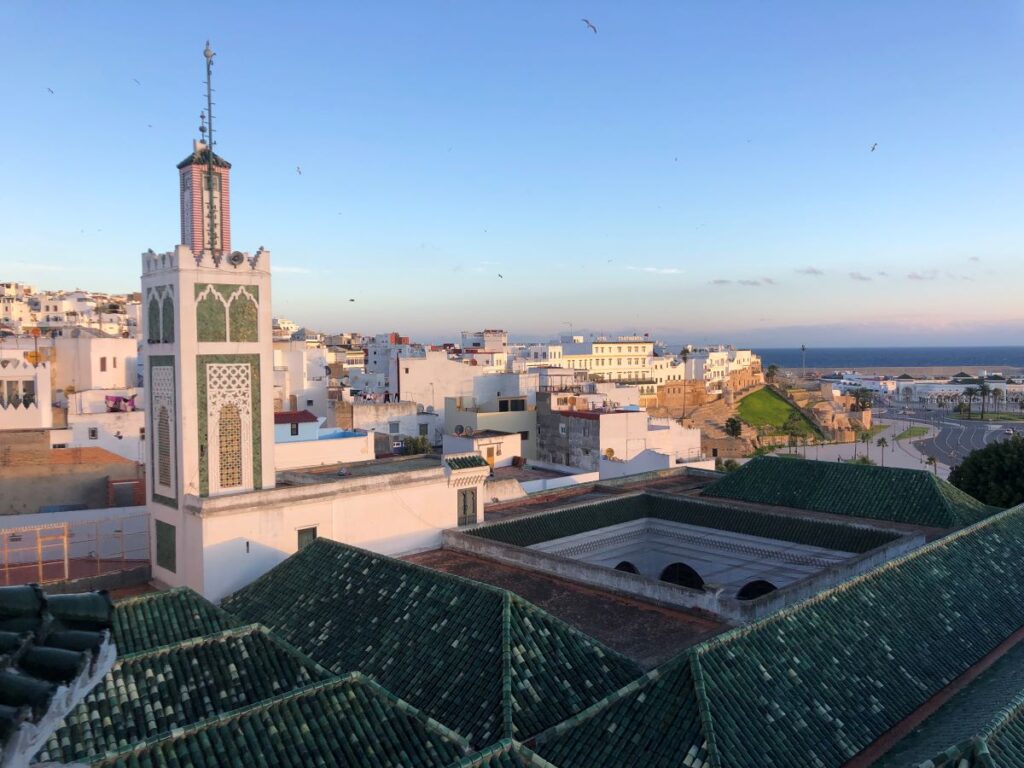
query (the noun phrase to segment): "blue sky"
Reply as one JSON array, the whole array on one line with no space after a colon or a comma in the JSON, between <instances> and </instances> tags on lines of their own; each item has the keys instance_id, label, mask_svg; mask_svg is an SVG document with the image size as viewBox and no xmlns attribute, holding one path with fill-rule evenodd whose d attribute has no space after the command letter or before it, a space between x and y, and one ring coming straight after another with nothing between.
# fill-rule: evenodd
<instances>
[{"instance_id":1,"label":"blue sky","mask_svg":"<svg viewBox=\"0 0 1024 768\"><path fill-rule=\"evenodd\" d=\"M1024 2L599 2L433 3L5 3L0 6L1 93L8 110L0 129L3 143L0 276L48 287L136 290L142 250L169 250L178 240L176 163L189 153L203 103L203 45L208 36L214 49L218 151L231 162L234 246L274 251L274 312L325 330L401 331L422 339L452 338L460 328L505 327L515 335L544 337L566 331L645 331L675 341L725 340L764 346L981 343L1021 343L1024 333L1022 242Z\"/></svg>"}]
</instances>

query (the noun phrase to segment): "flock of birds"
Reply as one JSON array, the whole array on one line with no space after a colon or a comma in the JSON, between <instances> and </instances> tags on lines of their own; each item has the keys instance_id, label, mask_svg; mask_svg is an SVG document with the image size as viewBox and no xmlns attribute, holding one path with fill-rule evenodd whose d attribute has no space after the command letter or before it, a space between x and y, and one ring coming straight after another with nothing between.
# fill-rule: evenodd
<instances>
[{"instance_id":1,"label":"flock of birds","mask_svg":"<svg viewBox=\"0 0 1024 768\"><path fill-rule=\"evenodd\" d=\"M595 24L587 18L581 18L581 22L585 25L585 28L594 34L598 34L598 30ZM878 146L877 142L870 144L869 151L874 153ZM297 165L296 170L297 175L302 176L302 171L301 166ZM56 95L52 87L47 87L47 91L52 95ZM132 78L133 82L140 86L143 84L136 78ZM503 274L497 273L498 279L504 279ZM350 298L348 302L355 302L356 298ZM678 157L674 157L674 162L678 162ZM452 148L450 145L447 150L450 152ZM148 124L149 129L153 127L152 124ZM747 143L752 143L748 138ZM485 228L484 233L488 232ZM337 215L341 215L340 211ZM609 259L609 263L613 260Z\"/></svg>"}]
</instances>

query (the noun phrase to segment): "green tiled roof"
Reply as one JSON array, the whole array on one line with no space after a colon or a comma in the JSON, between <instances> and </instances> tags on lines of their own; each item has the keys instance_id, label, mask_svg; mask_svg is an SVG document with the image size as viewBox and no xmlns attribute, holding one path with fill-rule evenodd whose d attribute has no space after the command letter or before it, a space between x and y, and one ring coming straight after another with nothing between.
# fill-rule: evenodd
<instances>
[{"instance_id":1,"label":"green tiled roof","mask_svg":"<svg viewBox=\"0 0 1024 768\"><path fill-rule=\"evenodd\" d=\"M239 621L188 588L177 588L149 594L118 601L114 616L113 637L120 656L158 648L191 638L210 634L239 625Z\"/></svg>"},{"instance_id":2,"label":"green tiled roof","mask_svg":"<svg viewBox=\"0 0 1024 768\"><path fill-rule=\"evenodd\" d=\"M997 511L926 471L832 462L763 456L754 459L704 489L702 495L770 505L791 507L841 515L944 528L958 528L973 524Z\"/></svg>"},{"instance_id":3,"label":"green tiled roof","mask_svg":"<svg viewBox=\"0 0 1024 768\"><path fill-rule=\"evenodd\" d=\"M370 675L391 691L480 746L502 738L524 738L552 726L641 674L634 663L521 599L502 590L320 538L223 602L225 607L246 620L262 623L335 673L358 671Z\"/></svg>"},{"instance_id":4,"label":"green tiled roof","mask_svg":"<svg viewBox=\"0 0 1024 768\"><path fill-rule=\"evenodd\" d=\"M510 739L504 739L491 746L461 759L447 768L558 768L551 763L545 760L521 744Z\"/></svg>"},{"instance_id":5,"label":"green tiled roof","mask_svg":"<svg viewBox=\"0 0 1024 768\"><path fill-rule=\"evenodd\" d=\"M447 458L446 462L451 469L456 470L487 466L487 461L478 455L466 456Z\"/></svg>"},{"instance_id":6,"label":"green tiled roof","mask_svg":"<svg viewBox=\"0 0 1024 768\"><path fill-rule=\"evenodd\" d=\"M196 768L222 768L226 766L285 766L296 768L311 766L379 766L441 768L453 764L468 751L462 739L358 673L341 678L334 678L173 732L165 737L109 756L93 765L120 768L163 768L173 766Z\"/></svg>"},{"instance_id":7,"label":"green tiled roof","mask_svg":"<svg viewBox=\"0 0 1024 768\"><path fill-rule=\"evenodd\" d=\"M29 759L48 737L53 725L81 700L113 664L115 650L110 641L113 605L106 591L76 594L48 595L36 584L0 587L0 765L27 765Z\"/></svg>"},{"instance_id":8,"label":"green tiled roof","mask_svg":"<svg viewBox=\"0 0 1024 768\"><path fill-rule=\"evenodd\" d=\"M967 686L959 691L875 763L876 768L901 768L927 760L952 744L967 742L985 730L1024 690L1024 643L1018 643Z\"/></svg>"},{"instance_id":9,"label":"green tiled roof","mask_svg":"<svg viewBox=\"0 0 1024 768\"><path fill-rule=\"evenodd\" d=\"M248 706L329 677L329 673L307 658L272 638L263 627L248 626L120 658L104 679L65 719L36 759L69 762L85 760L114 752L232 710Z\"/></svg>"},{"instance_id":10,"label":"green tiled roof","mask_svg":"<svg viewBox=\"0 0 1024 768\"><path fill-rule=\"evenodd\" d=\"M979 734L945 750L931 759L919 764L919 768L1022 768L1024 764L1024 692L1022 692Z\"/></svg>"},{"instance_id":11,"label":"green tiled roof","mask_svg":"<svg viewBox=\"0 0 1024 768\"><path fill-rule=\"evenodd\" d=\"M697 500L668 498L641 494L599 503L540 514L468 530L467 534L520 546L526 546L643 518L654 518L848 552L863 553L894 540L898 536L888 532L797 517L724 507Z\"/></svg>"},{"instance_id":12,"label":"green tiled roof","mask_svg":"<svg viewBox=\"0 0 1024 768\"><path fill-rule=\"evenodd\" d=\"M1024 539L1024 505L996 515L759 622L714 638L574 718L574 722L539 735L535 751L563 768L613 766L644 759L647 766L675 765L691 750L707 749L709 763L724 768L786 766L824 768L843 765L999 645L1024 624L1024 558L1020 558L1020 541ZM668 726L666 721L684 711L694 712L683 725ZM665 704L666 691L677 697L671 706Z\"/></svg>"}]
</instances>

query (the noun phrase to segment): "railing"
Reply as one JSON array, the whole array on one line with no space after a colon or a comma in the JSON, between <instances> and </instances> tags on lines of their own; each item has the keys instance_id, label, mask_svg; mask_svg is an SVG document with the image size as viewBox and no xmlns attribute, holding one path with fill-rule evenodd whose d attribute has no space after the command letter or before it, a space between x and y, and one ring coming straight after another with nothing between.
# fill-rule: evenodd
<instances>
[{"instance_id":1,"label":"railing","mask_svg":"<svg viewBox=\"0 0 1024 768\"><path fill-rule=\"evenodd\" d=\"M25 526L8 526L0 528L0 585L15 585L35 582L42 583L76 579L124 570L147 564L150 559L149 536L149 514L143 513L126 517ZM4 522L13 521L9 516Z\"/></svg>"}]
</instances>

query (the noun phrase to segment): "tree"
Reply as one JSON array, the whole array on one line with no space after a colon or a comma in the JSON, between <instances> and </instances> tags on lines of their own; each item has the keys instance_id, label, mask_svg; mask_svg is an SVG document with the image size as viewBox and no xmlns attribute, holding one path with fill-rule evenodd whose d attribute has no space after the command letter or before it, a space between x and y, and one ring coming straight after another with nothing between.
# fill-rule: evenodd
<instances>
[{"instance_id":1,"label":"tree","mask_svg":"<svg viewBox=\"0 0 1024 768\"><path fill-rule=\"evenodd\" d=\"M865 456L870 458L870 443L871 435L870 431L864 431L859 434L860 439L865 445Z\"/></svg>"},{"instance_id":2,"label":"tree","mask_svg":"<svg viewBox=\"0 0 1024 768\"><path fill-rule=\"evenodd\" d=\"M953 468L949 476L949 481L958 488L987 504L999 507L1010 507L1024 502L1024 438L1016 434L1010 440L993 442L983 448L970 452L959 466Z\"/></svg>"},{"instance_id":3,"label":"tree","mask_svg":"<svg viewBox=\"0 0 1024 768\"><path fill-rule=\"evenodd\" d=\"M992 391L991 387L983 380L982 380L977 388L978 395L981 401L981 420L984 420L986 402Z\"/></svg>"},{"instance_id":4,"label":"tree","mask_svg":"<svg viewBox=\"0 0 1024 768\"><path fill-rule=\"evenodd\" d=\"M871 408L874 401L874 394L871 390L862 387L852 390L850 393L854 398L856 409L863 411Z\"/></svg>"},{"instance_id":5,"label":"tree","mask_svg":"<svg viewBox=\"0 0 1024 768\"><path fill-rule=\"evenodd\" d=\"M852 464L867 465L874 466L875 462L866 456L861 456L853 459L848 462Z\"/></svg>"},{"instance_id":6,"label":"tree","mask_svg":"<svg viewBox=\"0 0 1024 768\"><path fill-rule=\"evenodd\" d=\"M765 378L768 383L773 383L777 376L780 369L778 365L772 364L767 367L765 374Z\"/></svg>"},{"instance_id":7,"label":"tree","mask_svg":"<svg viewBox=\"0 0 1024 768\"><path fill-rule=\"evenodd\" d=\"M993 410L998 410L1001 403L1005 398L1004 391L998 388L993 388L991 396L993 405Z\"/></svg>"},{"instance_id":8,"label":"tree","mask_svg":"<svg viewBox=\"0 0 1024 768\"><path fill-rule=\"evenodd\" d=\"M925 461L925 465L932 467L935 474L937 475L937 459L933 456L928 456Z\"/></svg>"},{"instance_id":9,"label":"tree","mask_svg":"<svg viewBox=\"0 0 1024 768\"><path fill-rule=\"evenodd\" d=\"M734 471L740 467L739 463L735 460L730 458L725 459L716 459L716 470L722 472L730 472Z\"/></svg>"},{"instance_id":10,"label":"tree","mask_svg":"<svg viewBox=\"0 0 1024 768\"><path fill-rule=\"evenodd\" d=\"M725 421L724 428L727 435L731 437L737 438L741 436L742 432L742 422L736 417L730 417Z\"/></svg>"},{"instance_id":11,"label":"tree","mask_svg":"<svg viewBox=\"0 0 1024 768\"><path fill-rule=\"evenodd\" d=\"M885 437L881 437L876 441L876 445L881 449L881 464L884 468L884 462L885 448L888 447L888 442Z\"/></svg>"},{"instance_id":12,"label":"tree","mask_svg":"<svg viewBox=\"0 0 1024 768\"><path fill-rule=\"evenodd\" d=\"M403 447L405 455L425 454L431 452L431 445L429 439L425 436L419 436L415 437L406 437L403 441Z\"/></svg>"},{"instance_id":13,"label":"tree","mask_svg":"<svg viewBox=\"0 0 1024 768\"><path fill-rule=\"evenodd\" d=\"M962 396L966 400L967 410L967 415L968 421L971 417L971 412L974 399L978 396L978 389L973 386L968 386L964 388Z\"/></svg>"}]
</instances>

